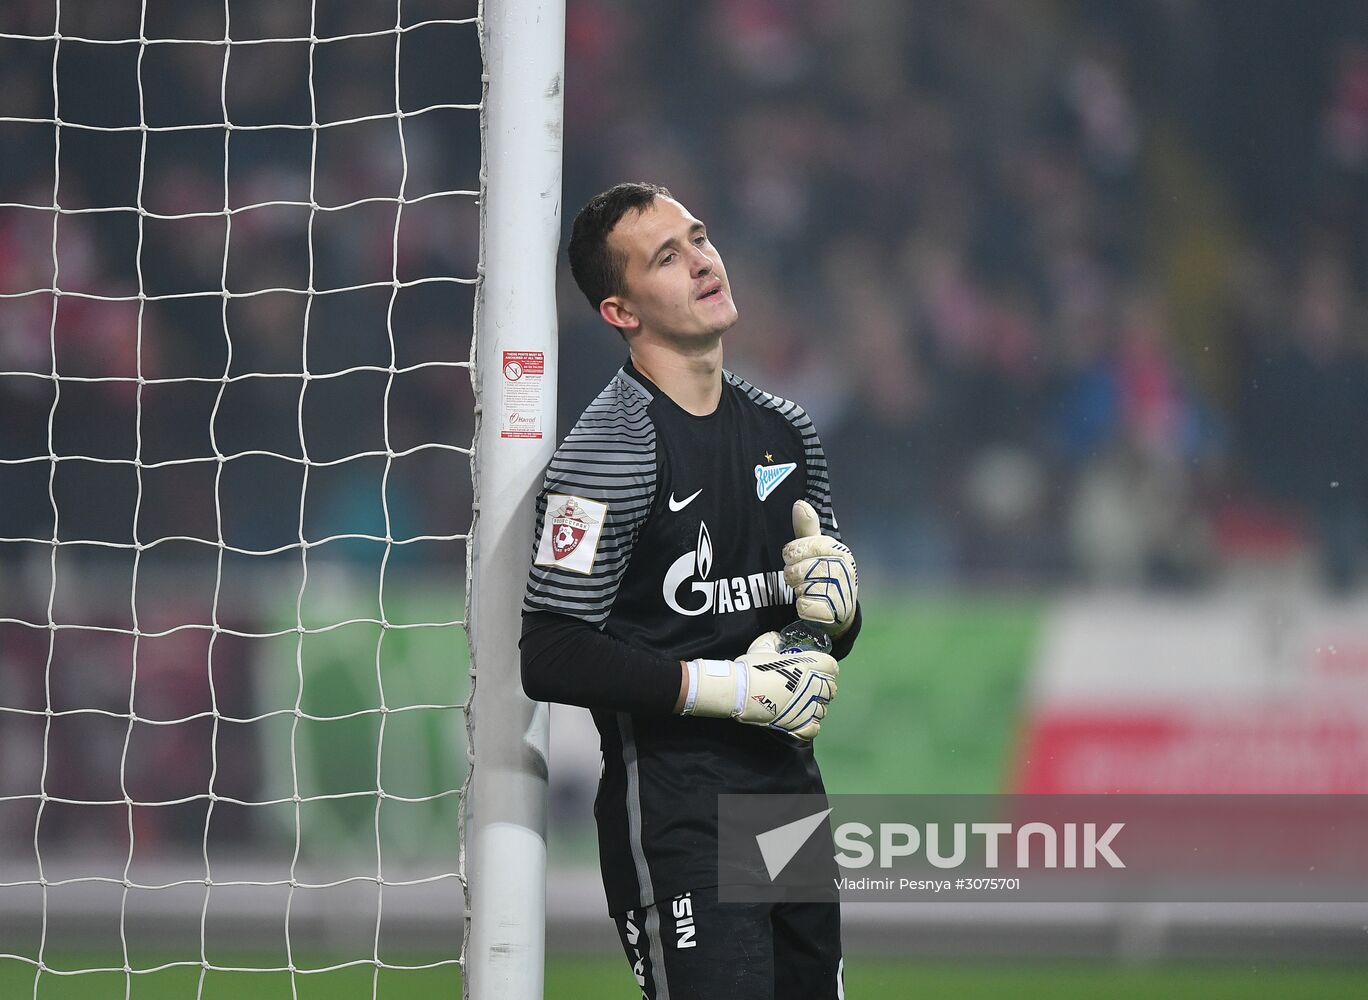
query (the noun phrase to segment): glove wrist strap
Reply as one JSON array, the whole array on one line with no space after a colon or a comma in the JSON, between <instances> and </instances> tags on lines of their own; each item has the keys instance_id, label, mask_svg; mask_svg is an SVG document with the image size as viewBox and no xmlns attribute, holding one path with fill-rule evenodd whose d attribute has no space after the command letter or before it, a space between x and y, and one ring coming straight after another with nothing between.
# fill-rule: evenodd
<instances>
[{"instance_id":1,"label":"glove wrist strap","mask_svg":"<svg viewBox=\"0 0 1368 1000\"><path fill-rule=\"evenodd\" d=\"M748 689L747 672L742 665L730 660L698 659L686 663L690 678L690 690L686 695L686 703L684 713L706 717L726 718L738 716L744 706Z\"/></svg>"},{"instance_id":2,"label":"glove wrist strap","mask_svg":"<svg viewBox=\"0 0 1368 1000\"><path fill-rule=\"evenodd\" d=\"M686 697L681 714L687 716L693 714L698 694L699 676L699 663L696 659L686 663L688 682Z\"/></svg>"}]
</instances>

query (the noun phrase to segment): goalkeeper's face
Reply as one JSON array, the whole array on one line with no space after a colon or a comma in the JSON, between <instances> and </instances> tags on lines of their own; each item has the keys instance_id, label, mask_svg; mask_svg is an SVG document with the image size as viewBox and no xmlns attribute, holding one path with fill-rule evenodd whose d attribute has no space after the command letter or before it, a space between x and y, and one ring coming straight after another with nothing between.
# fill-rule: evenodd
<instances>
[{"instance_id":1,"label":"goalkeeper's face","mask_svg":"<svg viewBox=\"0 0 1368 1000\"><path fill-rule=\"evenodd\" d=\"M641 212L627 212L608 236L612 248L626 257L625 282L626 294L607 298L600 306L601 315L610 323L627 331L667 341L714 341L737 321L737 315L722 257L709 240L705 226L675 200L658 196L649 208Z\"/></svg>"}]
</instances>

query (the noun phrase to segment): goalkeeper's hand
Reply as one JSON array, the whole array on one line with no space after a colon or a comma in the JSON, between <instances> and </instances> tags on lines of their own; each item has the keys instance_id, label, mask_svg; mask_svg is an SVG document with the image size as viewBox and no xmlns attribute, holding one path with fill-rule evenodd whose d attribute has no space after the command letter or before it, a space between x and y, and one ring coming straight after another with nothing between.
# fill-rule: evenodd
<instances>
[{"instance_id":1,"label":"goalkeeper's hand","mask_svg":"<svg viewBox=\"0 0 1368 1000\"><path fill-rule=\"evenodd\" d=\"M835 638L843 635L853 623L858 597L858 572L850 548L835 539L821 534L820 520L814 508L805 500L798 500L793 507L794 540L786 544L782 551L785 581L794 590L796 610L799 618L818 626Z\"/></svg>"},{"instance_id":2,"label":"goalkeeper's hand","mask_svg":"<svg viewBox=\"0 0 1368 1000\"><path fill-rule=\"evenodd\" d=\"M821 652L779 653L779 633L769 631L753 641L746 653L734 660L699 659L688 662L689 690L682 714L718 718L735 718L738 722L780 730L811 742L817 735L829 702L836 697L838 666L834 658Z\"/></svg>"}]
</instances>

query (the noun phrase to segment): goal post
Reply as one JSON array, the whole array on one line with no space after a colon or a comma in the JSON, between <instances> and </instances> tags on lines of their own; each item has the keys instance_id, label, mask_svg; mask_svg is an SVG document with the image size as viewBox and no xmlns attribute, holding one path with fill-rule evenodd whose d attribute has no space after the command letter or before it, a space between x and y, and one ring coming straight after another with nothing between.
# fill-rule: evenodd
<instances>
[{"instance_id":1,"label":"goal post","mask_svg":"<svg viewBox=\"0 0 1368 1000\"><path fill-rule=\"evenodd\" d=\"M480 28L485 61L485 87L482 116L481 271L477 292L472 364L477 418L473 467L475 504L467 597L472 679L471 709L467 717L473 753L467 842L470 912L465 984L471 998L541 999L544 974L548 711L528 700L521 690L518 651L520 612L532 537L534 496L554 445L556 335L555 267L560 233L565 2L561 0L484 0Z\"/></svg>"},{"instance_id":2,"label":"goal post","mask_svg":"<svg viewBox=\"0 0 1368 1000\"><path fill-rule=\"evenodd\" d=\"M559 237L564 0L391 0L387 2L38 0L0 6L0 60L12 85L0 92L0 403L7 416L0 455L0 996L281 994L376 998L414 991L490 998L543 995L548 713L521 694L517 645L537 486L555 443L555 264Z\"/></svg>"}]
</instances>

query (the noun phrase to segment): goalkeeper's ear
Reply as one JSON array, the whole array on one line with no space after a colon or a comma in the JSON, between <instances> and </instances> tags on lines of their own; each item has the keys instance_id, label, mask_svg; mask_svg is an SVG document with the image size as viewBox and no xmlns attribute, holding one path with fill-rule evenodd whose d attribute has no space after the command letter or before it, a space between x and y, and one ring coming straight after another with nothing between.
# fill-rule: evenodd
<instances>
[{"instance_id":1,"label":"goalkeeper's ear","mask_svg":"<svg viewBox=\"0 0 1368 1000\"><path fill-rule=\"evenodd\" d=\"M624 297L615 295L604 299L599 306L599 312L602 319L610 325L617 329L625 336L629 333L634 332L640 327L640 319L633 310L630 304Z\"/></svg>"}]
</instances>

